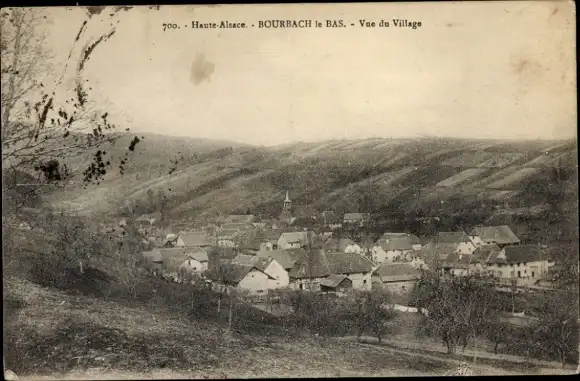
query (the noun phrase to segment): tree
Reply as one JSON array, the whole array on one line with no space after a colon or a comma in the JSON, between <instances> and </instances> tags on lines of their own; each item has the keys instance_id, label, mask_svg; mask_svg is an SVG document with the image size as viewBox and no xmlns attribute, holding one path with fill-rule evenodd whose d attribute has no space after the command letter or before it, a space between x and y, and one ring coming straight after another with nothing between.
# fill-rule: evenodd
<instances>
[{"instance_id":1,"label":"tree","mask_svg":"<svg viewBox=\"0 0 580 381\"><path fill-rule=\"evenodd\" d=\"M67 186L67 178L79 173L86 184L98 183L113 164L108 158L105 148L113 145L120 135L115 124L109 121L109 112L97 107L90 97L90 86L84 78L84 70L95 49L113 36L116 30L113 22L119 11L126 8L117 6L110 15L108 27L92 38L87 31L107 24L98 22L97 17L104 7L87 8L87 15L76 36L71 36L71 47L69 56L61 70L49 66L49 52L44 47L44 27L47 21L42 9L22 8L4 8L1 13L2 99L1 127L2 131L2 171L24 173L33 176L36 180L31 194L37 194L49 185ZM118 164L121 175L129 153L133 151L140 139L135 136L131 141L125 156ZM3 185L3 194L22 185L18 184ZM10 206L17 211L21 207L20 203ZM72 74L72 86L65 84Z\"/></svg>"},{"instance_id":2,"label":"tree","mask_svg":"<svg viewBox=\"0 0 580 381\"><path fill-rule=\"evenodd\" d=\"M483 333L485 329L494 319L496 315L493 310L496 294L492 283L476 276L454 277L446 279L442 279L435 275L431 275L421 280L417 286L416 305L421 308L425 308L429 311L420 332L440 338L447 348L448 354L455 354L458 343L466 346L468 341Z\"/></svg>"},{"instance_id":3,"label":"tree","mask_svg":"<svg viewBox=\"0 0 580 381\"><path fill-rule=\"evenodd\" d=\"M541 333L541 343L545 352L557 354L558 359L561 363L562 369L565 365L567 360L573 358L577 358L577 356L572 356L578 347L579 334L578 315L578 289L570 289L548 295L543 298L540 313L540 319L537 324L537 328Z\"/></svg>"},{"instance_id":4,"label":"tree","mask_svg":"<svg viewBox=\"0 0 580 381\"><path fill-rule=\"evenodd\" d=\"M360 307L358 316L361 321L359 327L369 328L377 338L380 345L382 342L382 338L387 328L386 323L395 318L396 314L392 301L388 294L384 292L374 291L364 292L358 295L361 301L360 305L357 303ZM359 329L359 338L361 333Z\"/></svg>"}]
</instances>

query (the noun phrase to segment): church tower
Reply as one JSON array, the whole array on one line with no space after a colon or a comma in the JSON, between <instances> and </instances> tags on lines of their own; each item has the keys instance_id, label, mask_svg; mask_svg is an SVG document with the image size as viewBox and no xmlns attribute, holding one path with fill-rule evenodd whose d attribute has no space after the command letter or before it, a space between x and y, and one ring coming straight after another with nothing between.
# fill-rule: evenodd
<instances>
[{"instance_id":1,"label":"church tower","mask_svg":"<svg viewBox=\"0 0 580 381\"><path fill-rule=\"evenodd\" d=\"M286 191L286 197L284 201L284 210L286 211L290 211L291 209L291 200L290 200L288 191Z\"/></svg>"},{"instance_id":2,"label":"church tower","mask_svg":"<svg viewBox=\"0 0 580 381\"><path fill-rule=\"evenodd\" d=\"M286 191L286 197L284 201L283 208L279 218L280 218L280 220L287 223L292 223L293 219L291 211L291 200L290 200L288 191Z\"/></svg>"}]
</instances>

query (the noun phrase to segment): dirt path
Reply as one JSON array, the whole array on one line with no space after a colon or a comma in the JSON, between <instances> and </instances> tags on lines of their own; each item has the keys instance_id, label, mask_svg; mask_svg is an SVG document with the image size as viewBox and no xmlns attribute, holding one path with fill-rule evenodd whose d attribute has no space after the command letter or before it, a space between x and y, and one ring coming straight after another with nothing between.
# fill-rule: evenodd
<instances>
[{"instance_id":1,"label":"dirt path","mask_svg":"<svg viewBox=\"0 0 580 381\"><path fill-rule=\"evenodd\" d=\"M429 358L453 362L459 364L465 360L460 360L442 357L435 355L431 355L423 353L409 352L409 350L414 351L430 351L440 353L445 356L446 350L443 345L438 345L434 343L426 342L412 342L393 339L383 339L383 346L391 345L397 348L392 350L397 350L406 353L411 353ZM525 364L526 360L524 357L504 354L495 354L485 351L475 351L470 348L458 353L472 357L476 355L478 359L505 361L521 364ZM555 362L535 359L530 359L528 364L541 368L545 371L548 369L557 373L569 374L575 371L571 368L562 369L559 363ZM368 336L361 337L363 344L376 345L378 339ZM339 337L339 340L345 340L358 341L356 336ZM534 370L532 373L536 373Z\"/></svg>"}]
</instances>

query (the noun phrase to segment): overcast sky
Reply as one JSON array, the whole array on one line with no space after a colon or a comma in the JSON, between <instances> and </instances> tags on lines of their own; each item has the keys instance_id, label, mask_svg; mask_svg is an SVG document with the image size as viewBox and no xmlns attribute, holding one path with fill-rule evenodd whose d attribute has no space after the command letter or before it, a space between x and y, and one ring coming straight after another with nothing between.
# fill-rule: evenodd
<instances>
[{"instance_id":1,"label":"overcast sky","mask_svg":"<svg viewBox=\"0 0 580 381\"><path fill-rule=\"evenodd\" d=\"M171 135L233 140L248 143L269 145L330 139L384 137L443 136L474 138L570 138L576 135L575 19L572 5L567 2L536 2L445 3L328 5L166 7L156 11L143 7L117 13L117 31L109 41L98 47L86 66L86 76L93 89L94 98L105 107L119 125L133 130ZM349 27L334 29L226 29L194 30L183 26L194 20L204 22L224 20L241 21L251 24L264 19L344 19ZM83 9L54 8L48 11L48 46L53 50L57 64L68 56L72 42L86 16ZM109 24L110 11L106 10L89 21L88 35L103 32ZM361 19L391 21L391 28L362 28L349 25ZM392 18L422 21L422 27L416 30L392 27ZM163 22L177 23L182 29L163 31Z\"/></svg>"}]
</instances>

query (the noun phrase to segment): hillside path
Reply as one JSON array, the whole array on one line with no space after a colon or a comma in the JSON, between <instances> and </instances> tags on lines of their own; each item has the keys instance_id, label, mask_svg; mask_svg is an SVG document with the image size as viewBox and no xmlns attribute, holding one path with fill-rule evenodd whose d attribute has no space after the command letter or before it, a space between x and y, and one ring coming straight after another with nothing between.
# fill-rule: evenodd
<instances>
[{"instance_id":1,"label":"hillside path","mask_svg":"<svg viewBox=\"0 0 580 381\"><path fill-rule=\"evenodd\" d=\"M443 355L447 352L443 345L438 345L434 343L424 342L412 342L393 339L388 339L384 338L382 341L383 346L391 345L405 353L408 350L427 350L437 352ZM471 349L464 350L457 353L472 357L476 355L478 359L483 358L489 360L507 361L516 363L525 364L526 360L525 357L503 354L495 354L485 351L475 351ZM558 362L535 359L530 359L528 363L539 367L548 368L552 368L557 371L573 370L567 368L574 365L568 364L564 370ZM435 355L413 352L407 352L412 354L424 356L428 358L459 363L466 361L472 362L470 359L462 359L442 358ZM376 337L366 336L361 336L362 344L378 345ZM357 336L345 336L338 339L358 342Z\"/></svg>"}]
</instances>

